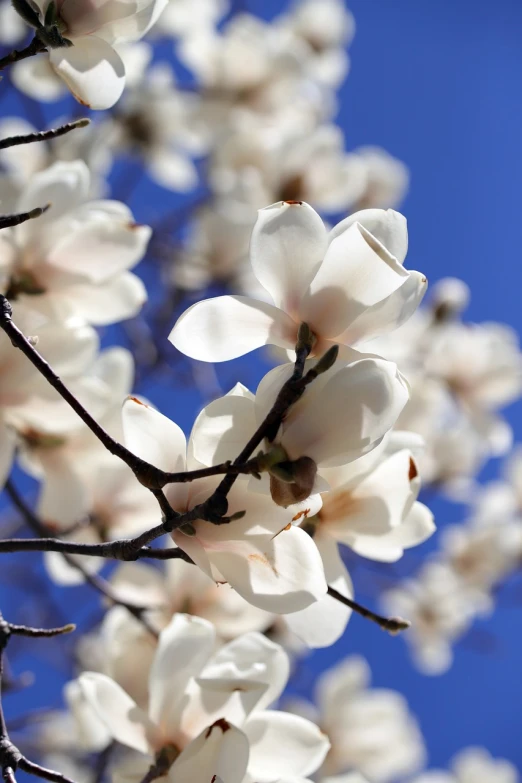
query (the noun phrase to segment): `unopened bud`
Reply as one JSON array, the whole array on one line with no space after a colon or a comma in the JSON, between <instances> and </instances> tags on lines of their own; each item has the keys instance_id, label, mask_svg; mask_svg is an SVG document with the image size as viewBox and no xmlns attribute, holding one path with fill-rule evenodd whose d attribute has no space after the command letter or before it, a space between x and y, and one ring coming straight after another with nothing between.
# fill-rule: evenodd
<instances>
[{"instance_id":1,"label":"unopened bud","mask_svg":"<svg viewBox=\"0 0 522 783\"><path fill-rule=\"evenodd\" d=\"M285 507L306 500L312 493L317 471L317 465L311 458L304 456L293 462L284 463L276 466L270 471L270 489L272 498L276 504ZM292 481L287 480L291 477Z\"/></svg>"},{"instance_id":2,"label":"unopened bud","mask_svg":"<svg viewBox=\"0 0 522 783\"><path fill-rule=\"evenodd\" d=\"M339 349L339 345L332 345L326 352L317 362L313 368L317 376L318 375L322 374L330 369L335 363L338 357Z\"/></svg>"},{"instance_id":3,"label":"unopened bud","mask_svg":"<svg viewBox=\"0 0 522 783\"><path fill-rule=\"evenodd\" d=\"M311 350L315 341L315 336L307 323L303 322L299 326L298 330L296 348L297 351L307 348Z\"/></svg>"}]
</instances>

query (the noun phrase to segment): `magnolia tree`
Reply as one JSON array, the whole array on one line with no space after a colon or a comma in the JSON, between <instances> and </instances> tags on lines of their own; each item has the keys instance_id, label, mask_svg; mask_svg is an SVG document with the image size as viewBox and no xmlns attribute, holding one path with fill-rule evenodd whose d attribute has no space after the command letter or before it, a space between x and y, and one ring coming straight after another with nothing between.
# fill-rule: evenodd
<instances>
[{"instance_id":1,"label":"magnolia tree","mask_svg":"<svg viewBox=\"0 0 522 783\"><path fill-rule=\"evenodd\" d=\"M522 455L510 453L504 481L478 487L475 476L489 458L511 452L512 432L498 410L522 394L522 359L516 336L500 323L469 324L462 320L470 293L456 278L436 282L426 300L426 275L409 267L407 221L398 209L408 186L407 168L380 148L347 150L336 122L336 94L347 74L354 21L343 0L297 0L269 23L221 0L17 0L0 5L4 83L20 94L29 116L2 116L0 149L0 480L5 498L0 543L1 573L25 583L28 605L12 616L0 613L0 682L3 692L25 685L10 672L22 636L34 655L50 643L69 677L53 708L12 720L0 700L0 765L6 783L25 773L58 783L91 781L201 783L386 783L407 779L419 783L517 783L516 768L481 748L464 748L447 771L429 771L420 726L399 691L373 687L365 658L351 654L320 675L308 702L284 694L307 652L350 637L353 612L411 645L414 665L432 676L450 668L454 646L479 616L492 611L498 586L518 569L522 555ZM433 492L469 504L466 520L443 531L416 571L400 572L401 556L434 536ZM232 376L222 389L214 367L264 347L265 376L251 389ZM393 583L375 578L368 606L360 603L348 569L371 561L374 574L397 562ZM144 177L156 188L153 226L139 223L146 198L136 195ZM26 577L39 556L45 579L36 590ZM30 124L54 111L50 130ZM52 586L62 611L48 611ZM76 631L70 639L35 641ZM197 412L187 428L186 409Z\"/></svg>"}]
</instances>

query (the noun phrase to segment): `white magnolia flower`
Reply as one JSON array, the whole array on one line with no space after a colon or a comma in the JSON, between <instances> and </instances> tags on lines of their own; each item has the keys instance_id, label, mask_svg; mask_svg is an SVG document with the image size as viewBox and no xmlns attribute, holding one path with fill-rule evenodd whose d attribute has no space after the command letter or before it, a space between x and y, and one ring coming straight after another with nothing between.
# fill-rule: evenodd
<instances>
[{"instance_id":1,"label":"white magnolia flower","mask_svg":"<svg viewBox=\"0 0 522 783\"><path fill-rule=\"evenodd\" d=\"M460 752L451 762L451 772L435 771L429 771L415 778L411 783L519 783L520 778L515 766L505 759L493 759L488 751L480 747L469 747Z\"/></svg>"},{"instance_id":2,"label":"white magnolia flower","mask_svg":"<svg viewBox=\"0 0 522 783\"><path fill-rule=\"evenodd\" d=\"M239 477L228 496L228 515L245 510L245 516L228 524L217 525L201 520L193 521L190 531L174 530L173 539L207 575L217 582L227 582L248 602L264 610L283 614L304 608L324 595L327 588L320 556L314 543L307 534L291 525L292 512L275 505L269 496L248 492L248 480ZM128 398L123 409L123 421L126 444L136 455L169 472L200 467L198 439L204 440L205 434L196 427L187 448L185 436L177 425L157 411L133 398ZM194 482L169 484L165 488L165 494L174 511L184 513L208 498L217 485L219 477Z\"/></svg>"},{"instance_id":3,"label":"white magnolia flower","mask_svg":"<svg viewBox=\"0 0 522 783\"><path fill-rule=\"evenodd\" d=\"M316 699L320 716L318 722L331 740L331 749L321 770L323 777L356 770L373 783L386 783L415 772L422 768L425 758L423 739L416 721L409 711L407 703L402 695L392 690L370 688L370 669L363 658L353 656L346 659L320 676L317 687ZM343 776L331 780L341 783L349 783ZM359 783L356 777L352 783Z\"/></svg>"},{"instance_id":4,"label":"white magnolia flower","mask_svg":"<svg viewBox=\"0 0 522 783\"><path fill-rule=\"evenodd\" d=\"M367 359L318 377L288 413L274 441L265 443L266 451L276 448L281 453L279 467L294 476L294 483L282 482L274 468L269 478L266 473L261 480L251 479L249 486L256 498L260 492L270 493L277 504L294 508L294 519L309 532L309 522L317 534L313 539L322 557L327 583L348 597L354 596L351 581L338 552L336 539L353 541L353 530L337 536L342 523L330 535L328 525L323 526L321 502L327 514L335 505L335 489L333 504L329 506L330 492L311 496L328 488L325 478L335 477L348 467L335 470L326 466L348 462L375 448L396 418L406 399L407 392L396 372L395 366L381 360ZM256 429L269 411L279 390L292 371L292 364L273 369L261 382L255 397L240 383L227 395L209 404L195 420L192 439L193 455L198 462L210 466L236 457L241 446ZM393 518L384 511L376 522L372 517L380 500L369 497L366 518L362 509L356 519L361 536L360 548L367 553L372 547L371 534L364 540L364 524L369 522L369 532L381 523L390 539L388 544L379 542L373 544L378 559L399 557L403 547L417 543L433 531L430 514L412 512L414 518L395 533L392 529L409 513L419 486L418 480L412 490L408 477L412 473L409 454L404 464L389 467L394 479L399 478L399 488L386 508L393 506ZM285 618L289 627L309 646L327 646L341 635L350 615L350 609L328 595L300 611L295 611ZM378 484L387 468L373 482L362 483L361 496L364 504L364 492L379 494ZM390 479L381 492L389 493ZM400 481L402 467L407 486ZM345 399L351 399L351 404L346 406ZM367 413L371 409L371 425Z\"/></svg>"},{"instance_id":5,"label":"white magnolia flower","mask_svg":"<svg viewBox=\"0 0 522 783\"><path fill-rule=\"evenodd\" d=\"M247 770L250 778L261 783L272 783L284 777L302 777L312 773L321 765L329 746L328 740L313 723L297 716L266 709L281 693L289 674L289 662L283 650L259 634L248 634L227 645L214 655L215 633L212 625L203 619L178 614L161 634L149 677L149 704L147 712L141 709L122 688L106 675L85 672L78 680L85 696L116 741L144 755L134 759L132 771L128 770L131 779L140 780L154 761L164 764L164 776L159 779L175 782L212 780L216 774L229 783L242 783Z\"/></svg>"},{"instance_id":6,"label":"white magnolia flower","mask_svg":"<svg viewBox=\"0 0 522 783\"><path fill-rule=\"evenodd\" d=\"M60 162L35 175L16 201L14 212L22 212L51 203L47 212L39 218L2 232L2 246L4 250L3 291L10 300L27 302L32 307L51 311L61 318L74 314L96 325L102 325L129 318L138 312L147 296L142 282L129 271L144 255L152 230L148 227L135 224L131 211L118 201L87 201L90 181L89 171L82 160L70 163Z\"/></svg>"},{"instance_id":7,"label":"white magnolia flower","mask_svg":"<svg viewBox=\"0 0 522 783\"><path fill-rule=\"evenodd\" d=\"M0 43L6 46L11 46L23 40L27 32L27 28L23 21L15 11L11 3L3 2L0 5Z\"/></svg>"},{"instance_id":8,"label":"white magnolia flower","mask_svg":"<svg viewBox=\"0 0 522 783\"><path fill-rule=\"evenodd\" d=\"M404 163L391 155L382 148L370 146L363 146L355 149L352 154L356 156L360 163L364 166L366 178L366 187L358 203L358 209L379 208L395 208L401 204L407 192L409 185L409 171Z\"/></svg>"},{"instance_id":9,"label":"white magnolia flower","mask_svg":"<svg viewBox=\"0 0 522 783\"><path fill-rule=\"evenodd\" d=\"M258 128L240 127L217 144L210 161L211 182L221 194L226 194L235 184L237 179L253 179L256 171L262 185L258 207L271 201L307 201L320 212L346 212L361 199L367 188L366 167L356 154L345 153L343 133L335 125L321 125L312 131L303 133L300 128L290 134L285 134L261 123Z\"/></svg>"},{"instance_id":10,"label":"white magnolia flower","mask_svg":"<svg viewBox=\"0 0 522 783\"><path fill-rule=\"evenodd\" d=\"M353 16L347 8L343 0L298 0L289 13L281 16L275 23L306 46L306 73L314 80L333 88L339 87L349 71L350 63L347 51L355 32L355 22Z\"/></svg>"},{"instance_id":11,"label":"white magnolia flower","mask_svg":"<svg viewBox=\"0 0 522 783\"><path fill-rule=\"evenodd\" d=\"M65 83L79 102L94 109L107 109L114 105L122 94L125 84L125 65L117 50L118 45L138 40L151 28L167 4L167 0L127 0L120 2L113 0L54 0L57 14L57 22L61 35L73 45L63 45L55 48L49 47L49 62L54 71ZM33 0L42 25L51 0Z\"/></svg>"},{"instance_id":12,"label":"white magnolia flower","mask_svg":"<svg viewBox=\"0 0 522 783\"><path fill-rule=\"evenodd\" d=\"M34 431L26 415L28 411L38 414L40 410L60 404L58 395L42 376L19 350L15 349L3 331L0 335L0 486L2 486L10 470L17 444L22 438L32 438ZM72 383L85 371L94 359L98 348L98 339L94 330L81 319L71 318L63 322L34 311L20 303L13 303L13 320L25 334L38 339L38 349L66 382Z\"/></svg>"},{"instance_id":13,"label":"white magnolia flower","mask_svg":"<svg viewBox=\"0 0 522 783\"><path fill-rule=\"evenodd\" d=\"M442 531L441 546L441 556L449 565L463 582L471 587L488 592L502 579L519 566L522 556L522 522L493 515L487 519L473 518L468 523L448 526Z\"/></svg>"},{"instance_id":14,"label":"white magnolia flower","mask_svg":"<svg viewBox=\"0 0 522 783\"><path fill-rule=\"evenodd\" d=\"M217 584L200 569L180 560L166 560L164 572L140 562L121 564L114 572L111 578L111 583L119 595L128 601L143 602L160 608L150 613L155 627L165 627L176 612L184 611L212 622L219 636L225 639L232 639L241 634L253 631L264 631L273 623L274 616L255 607L245 601L239 594L228 585Z\"/></svg>"},{"instance_id":15,"label":"white magnolia flower","mask_svg":"<svg viewBox=\"0 0 522 783\"><path fill-rule=\"evenodd\" d=\"M451 665L453 657L452 646L470 627L474 619L478 616L487 614L491 608L491 602L483 592L471 588L463 582L450 566L440 562L432 562L425 565L414 579L408 580L398 587L385 593L383 597L383 604L386 611L393 615L406 616L412 623L405 638L411 646L415 663L424 674L434 675L444 673Z\"/></svg>"},{"instance_id":16,"label":"white magnolia flower","mask_svg":"<svg viewBox=\"0 0 522 783\"><path fill-rule=\"evenodd\" d=\"M229 0L169 0L154 29L154 34L162 34L176 38L192 34L196 26L205 29L210 29L216 26L220 19L225 16L230 6Z\"/></svg>"},{"instance_id":17,"label":"white magnolia flower","mask_svg":"<svg viewBox=\"0 0 522 783\"><path fill-rule=\"evenodd\" d=\"M14 64L11 69L10 74L13 83L17 89L35 100L53 103L63 98L68 92L67 84L60 76L52 65L51 61L45 58L32 57L20 61ZM125 69L125 82L127 87L136 83L142 78L144 70L152 57L152 51L149 45L141 41L118 45L115 49L122 61Z\"/></svg>"},{"instance_id":18,"label":"white magnolia flower","mask_svg":"<svg viewBox=\"0 0 522 783\"><path fill-rule=\"evenodd\" d=\"M406 220L398 213L371 210L353 215L340 223L328 234L320 216L307 203L277 203L260 211L251 242L251 260L255 275L274 300L274 305L244 297L226 296L202 301L189 308L177 322L169 338L180 351L195 359L216 362L232 359L268 343L291 350L295 347L297 331L301 322L308 323L316 339L314 353L320 354L333 343L348 346L400 325L414 312L424 293L427 279L419 273L406 271L402 266L407 250Z\"/></svg>"},{"instance_id":19,"label":"white magnolia flower","mask_svg":"<svg viewBox=\"0 0 522 783\"><path fill-rule=\"evenodd\" d=\"M435 527L430 510L416 499L420 489L420 480L417 466L412 454L406 448L386 455L378 448L366 456L344 466L324 470L323 475L330 483L330 490L322 494L322 506L313 517L309 517L302 523L313 535L315 543L322 555L328 583L343 593L340 567L344 569L346 586L350 585L349 577L337 552L338 543L347 545L360 555L376 561L393 562L402 557L404 550L420 544L433 534ZM324 647L333 644L343 633L351 612L340 603L327 596L310 607L287 617L288 626L311 647ZM338 560L337 585L329 572L326 564L334 562L335 555Z\"/></svg>"},{"instance_id":20,"label":"white magnolia flower","mask_svg":"<svg viewBox=\"0 0 522 783\"><path fill-rule=\"evenodd\" d=\"M198 182L198 174L191 157L202 155L206 150L204 129L198 129L199 100L197 96L177 89L172 70L167 63L154 65L141 80L126 94L113 119L106 125L106 132L109 136L112 149L119 152L126 151L140 157L152 179L162 186L174 191L187 192L195 188Z\"/></svg>"}]
</instances>

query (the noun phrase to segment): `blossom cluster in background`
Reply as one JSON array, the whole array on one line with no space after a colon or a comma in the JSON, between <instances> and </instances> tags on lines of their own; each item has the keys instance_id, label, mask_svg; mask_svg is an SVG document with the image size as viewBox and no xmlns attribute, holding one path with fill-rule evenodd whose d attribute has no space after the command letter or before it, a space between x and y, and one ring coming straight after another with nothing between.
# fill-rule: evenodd
<instances>
[{"instance_id":1,"label":"blossom cluster in background","mask_svg":"<svg viewBox=\"0 0 522 783\"><path fill-rule=\"evenodd\" d=\"M74 643L60 647L66 683L42 720L20 720L9 733L19 748L79 783L86 781L200 783L518 783L517 769L477 747L462 749L447 771L430 770L425 738L397 682L377 688L365 658L349 653L354 611L405 638L415 667L427 675L441 675L451 666L454 648L477 620L494 611L497 591L522 561L522 459L501 409L522 396L522 356L516 335L504 324L465 321L469 292L465 282L448 277L431 285L408 256L408 225L400 209L410 181L406 165L375 145L348 150L336 119L339 89L348 76L355 21L343 0L295 0L269 22L226 0L19 0L0 3L0 40L6 52L31 44L35 51L5 68L1 89L16 92L27 113L0 118L0 138L30 134L87 114L92 123L47 140L0 150L0 207L3 214L44 213L0 231L0 291L12 305L12 320L106 433L138 459L169 474L201 473L192 481L171 480L159 492L104 444L2 331L0 335L0 482L6 496L0 535L59 539L66 545L93 545L93 557L54 549L40 555L47 585L60 596L81 588L82 614ZM164 559L111 563L97 546L138 537L170 518L185 520L160 541ZM340 661L320 674L307 699L296 698L291 685L310 650L326 647L347 640ZM257 382L220 387L215 366L257 351ZM430 505L434 494L465 505L463 520L438 532ZM26 587L30 602L17 620L49 625L46 601ZM376 575L369 608L359 602L358 574L362 562ZM505 479L480 485L477 475L494 456L505 459ZM198 413L185 433L177 412L188 389ZM430 540L414 571L400 571L403 555ZM138 193L144 179L162 194L152 211ZM224 513L207 512L224 482L228 481ZM159 387L172 404L161 411L152 402ZM242 460L240 456L255 432L264 427L259 441ZM23 560L12 558L14 580ZM75 603L64 597L61 614Z\"/></svg>"}]
</instances>

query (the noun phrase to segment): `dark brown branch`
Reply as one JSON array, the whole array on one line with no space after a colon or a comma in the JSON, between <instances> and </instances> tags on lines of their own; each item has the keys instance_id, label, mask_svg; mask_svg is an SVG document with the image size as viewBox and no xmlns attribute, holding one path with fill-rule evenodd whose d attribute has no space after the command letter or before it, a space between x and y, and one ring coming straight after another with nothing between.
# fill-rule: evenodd
<instances>
[{"instance_id":1,"label":"dark brown branch","mask_svg":"<svg viewBox=\"0 0 522 783\"><path fill-rule=\"evenodd\" d=\"M19 634L23 632L23 635L35 637L40 636L53 636L72 630L75 626L68 626L58 629L38 629L15 625L7 622L0 612L0 766L4 783L14 783L16 770L20 769L30 774L55 783L75 783L67 777L59 773L40 766L28 760L10 740L2 705L2 687L5 651L10 639L13 634Z\"/></svg>"},{"instance_id":2,"label":"dark brown branch","mask_svg":"<svg viewBox=\"0 0 522 783\"><path fill-rule=\"evenodd\" d=\"M155 549L145 546L134 552L129 552L128 545L133 543L132 539L117 540L98 544L86 544L53 538L41 538L35 539L22 538L0 540L0 553L31 552L57 552L84 556L105 558L126 561L148 558L161 560L172 559L182 559L188 562L192 562L182 550L176 549Z\"/></svg>"},{"instance_id":3,"label":"dark brown branch","mask_svg":"<svg viewBox=\"0 0 522 783\"><path fill-rule=\"evenodd\" d=\"M94 419L65 385L46 361L12 321L12 308L5 296L0 295L0 326L10 339L13 345L21 350L33 365L79 416L109 452L123 460L132 470L140 483L152 491L159 503L163 516L163 523L130 540L113 542L96 546L103 547L103 552L89 550L84 546L83 551L68 549L55 549L51 551L87 554L126 560L136 560L140 550L165 533L169 533L199 519L216 524L226 524L244 515L244 510L228 517L228 494L239 474L244 472L259 475L259 461L250 459L252 452L264 440L273 441L281 424L289 409L301 397L309 383L332 366L337 356L338 348L334 345L304 376L305 362L313 346L314 336L306 323L301 324L298 334L294 372L281 389L271 410L234 462L195 471L189 477L188 473L177 474L167 473L139 458L118 442ZM179 514L171 508L161 488L166 484L175 481L185 481L217 474L221 472L226 476L207 500L184 514Z\"/></svg>"},{"instance_id":4,"label":"dark brown branch","mask_svg":"<svg viewBox=\"0 0 522 783\"><path fill-rule=\"evenodd\" d=\"M38 371L69 405L109 452L126 463L145 487L152 490L162 489L166 484L192 481L201 478L217 475L231 473L235 476L239 474L258 474L259 470L256 460L235 460L233 464L226 462L219 465L181 473L169 473L161 470L135 455L123 445L117 442L94 418L71 392L42 356L12 321L12 309L6 297L0 294L0 326L10 339L14 347L20 349Z\"/></svg>"},{"instance_id":5,"label":"dark brown branch","mask_svg":"<svg viewBox=\"0 0 522 783\"><path fill-rule=\"evenodd\" d=\"M370 620L378 625L382 629L386 631L392 635L396 635L410 627L410 622L399 617L389 618L384 617L377 614L349 598L343 595L331 586L328 586L328 595L342 603L363 617Z\"/></svg>"},{"instance_id":6,"label":"dark brown branch","mask_svg":"<svg viewBox=\"0 0 522 783\"><path fill-rule=\"evenodd\" d=\"M44 142L64 135L78 128L83 128L90 124L90 120L86 118L62 125L57 128L46 131L31 133L32 134L14 136L0 140L0 150L20 145L36 142Z\"/></svg>"},{"instance_id":7,"label":"dark brown branch","mask_svg":"<svg viewBox=\"0 0 522 783\"><path fill-rule=\"evenodd\" d=\"M24 213L0 216L0 229L2 229L16 226L29 220L39 217L48 210L50 205L47 205L43 207L38 207Z\"/></svg>"},{"instance_id":8,"label":"dark brown branch","mask_svg":"<svg viewBox=\"0 0 522 783\"><path fill-rule=\"evenodd\" d=\"M70 554L62 551L62 556L69 566L80 572L84 580L112 603L123 606L131 614L142 623L145 627L154 637L158 637L158 631L150 624L145 616L145 612L152 607L148 607L125 601L118 597L112 586L101 576L91 573ZM27 525L39 535L43 542L49 538L50 530L37 516L25 501L16 488L11 479L6 482L5 489L13 504L23 517Z\"/></svg>"},{"instance_id":9,"label":"dark brown branch","mask_svg":"<svg viewBox=\"0 0 522 783\"><path fill-rule=\"evenodd\" d=\"M70 633L76 631L76 625L72 624L68 624L61 627L48 629L36 628L21 625L17 625L9 623L9 630L12 635L16 635L37 638L48 638Z\"/></svg>"},{"instance_id":10,"label":"dark brown branch","mask_svg":"<svg viewBox=\"0 0 522 783\"><path fill-rule=\"evenodd\" d=\"M14 50L7 55L0 59L0 70L1 70L8 66L27 58L35 55L46 50L45 44L36 36L35 36L28 46L21 50Z\"/></svg>"}]
</instances>

